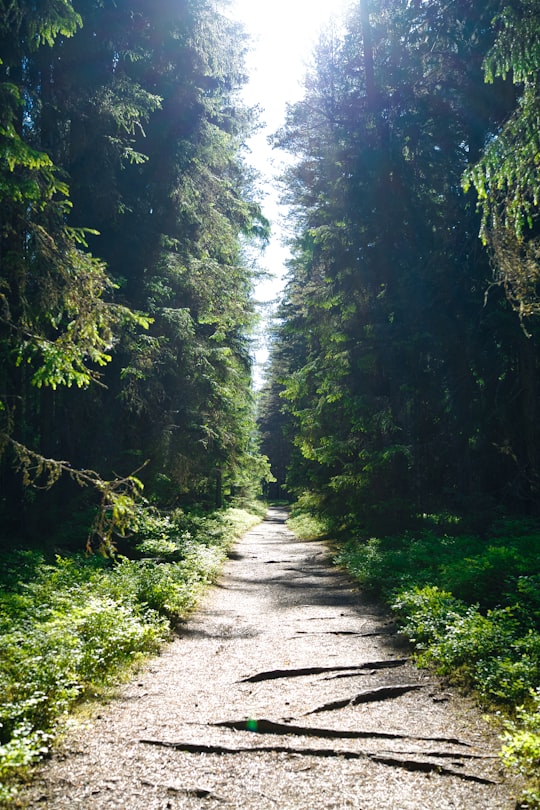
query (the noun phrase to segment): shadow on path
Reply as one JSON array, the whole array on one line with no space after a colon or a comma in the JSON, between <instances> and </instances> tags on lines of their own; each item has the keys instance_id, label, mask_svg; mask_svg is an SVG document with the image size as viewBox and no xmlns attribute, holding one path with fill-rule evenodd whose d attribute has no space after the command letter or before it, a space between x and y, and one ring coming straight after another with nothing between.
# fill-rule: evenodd
<instances>
[{"instance_id":1,"label":"shadow on path","mask_svg":"<svg viewBox=\"0 0 540 810\"><path fill-rule=\"evenodd\" d=\"M322 543L297 541L285 525L287 510L272 508L265 521L247 534L230 553L219 582L160 658L151 661L108 707L66 738L65 749L52 757L28 794L26 809L71 810L158 810L188 808L251 810L317 810L355 808L362 810L512 810L511 786L503 780L496 754L498 742L471 704L410 664L403 644L397 643L393 622L381 607L365 598L349 578L331 566L327 549Z\"/></svg>"}]
</instances>

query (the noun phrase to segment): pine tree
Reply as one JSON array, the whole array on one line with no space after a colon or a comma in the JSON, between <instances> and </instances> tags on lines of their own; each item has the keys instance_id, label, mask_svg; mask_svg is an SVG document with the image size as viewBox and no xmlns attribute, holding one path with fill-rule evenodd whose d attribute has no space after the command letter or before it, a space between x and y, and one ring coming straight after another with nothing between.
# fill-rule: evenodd
<instances>
[{"instance_id":1,"label":"pine tree","mask_svg":"<svg viewBox=\"0 0 540 810\"><path fill-rule=\"evenodd\" d=\"M258 481L266 469L255 445L248 331L252 320L251 279L240 241L266 229L240 152L253 118L237 99L243 77L241 31L205 0L172 2L78 0L55 27L42 16L43 32L29 41L25 33L34 25L31 9L4 18L3 38L14 45L9 64L4 56L2 92L8 101L0 134L6 158L2 178L5 205L2 210L2 357L8 359L1 387L5 441L53 459L68 459L73 468L95 468L103 478L124 477L141 466L148 497L173 504L179 498L214 501L217 480L225 493ZM50 508L59 507L65 493L58 485L46 500ZM1 475L15 488L6 456ZM17 504L11 496L3 503L8 514ZM40 502L43 527L46 510ZM34 455L24 461L29 470Z\"/></svg>"},{"instance_id":2,"label":"pine tree","mask_svg":"<svg viewBox=\"0 0 540 810\"><path fill-rule=\"evenodd\" d=\"M538 284L540 279L539 202L538 190L540 186L538 117L540 109L539 74L540 70L540 10L534 0L518 0L502 4L494 20L497 36L484 61L484 75L488 83L512 80L517 96L513 112L488 142L479 161L465 173L464 185L467 189L474 184L482 213L481 237L489 251L495 270L495 282L503 286L507 296L522 318L539 314Z\"/></svg>"},{"instance_id":3,"label":"pine tree","mask_svg":"<svg viewBox=\"0 0 540 810\"><path fill-rule=\"evenodd\" d=\"M279 338L283 343L292 330L303 339L301 359L287 368L284 396L296 429L295 443L302 454L293 458L289 480L300 491L308 486L317 496L320 508L345 523L393 527L435 504L473 500L494 485L495 473L488 484L481 473L487 465L505 477L507 461L492 448L493 410L484 388L492 383L495 367L486 362L485 346L494 348L494 324L505 319L504 306L494 297L483 307L489 272L488 261L476 241L477 215L461 188L462 173L479 157L484 139L509 110L505 86L487 87L482 80L481 61L493 41L489 23L494 8L397 2L354 7L343 40L332 34L322 38L303 101L294 106L278 142L299 157L286 178L298 229L286 302L290 310L288 323L280 327ZM520 341L515 323L505 338L511 356Z\"/></svg>"}]
</instances>

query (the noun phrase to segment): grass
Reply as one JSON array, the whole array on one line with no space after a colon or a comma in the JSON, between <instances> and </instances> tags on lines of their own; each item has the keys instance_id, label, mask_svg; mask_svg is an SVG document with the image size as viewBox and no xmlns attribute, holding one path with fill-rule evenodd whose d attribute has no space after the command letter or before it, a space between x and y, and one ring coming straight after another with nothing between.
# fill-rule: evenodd
<instances>
[{"instance_id":1,"label":"grass","mask_svg":"<svg viewBox=\"0 0 540 810\"><path fill-rule=\"evenodd\" d=\"M143 657L156 653L171 634L171 625L191 614L205 588L214 581L232 544L262 517L238 508L210 514L185 514L181 511L165 515L140 509L134 529L131 557L120 556L115 560L79 554L64 555L49 559L44 552L16 550L4 555L0 575L0 802L7 803L16 795L17 783L30 766L46 754L65 716L87 698L94 697Z\"/></svg>"},{"instance_id":2,"label":"grass","mask_svg":"<svg viewBox=\"0 0 540 810\"><path fill-rule=\"evenodd\" d=\"M483 707L503 720L504 743L502 754L504 761L527 778L529 784L522 807L540 809L540 524L530 519L498 520L484 537L462 530L460 522L456 517L425 515L418 531L383 537L353 537L340 544L335 560L338 565L345 567L367 592L385 600L394 612L403 632L415 647L417 664L430 667L454 682L474 691ZM321 520L297 510L289 525L302 536L328 536L328 526Z\"/></svg>"}]
</instances>

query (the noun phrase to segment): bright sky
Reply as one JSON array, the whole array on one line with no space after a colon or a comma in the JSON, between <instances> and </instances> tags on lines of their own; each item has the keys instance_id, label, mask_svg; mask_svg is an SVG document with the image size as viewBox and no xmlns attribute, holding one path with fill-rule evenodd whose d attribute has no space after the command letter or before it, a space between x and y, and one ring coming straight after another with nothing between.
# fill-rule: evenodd
<instances>
[{"instance_id":1,"label":"bright sky","mask_svg":"<svg viewBox=\"0 0 540 810\"><path fill-rule=\"evenodd\" d=\"M232 0L229 15L242 22L252 41L252 48L247 59L247 68L250 78L244 92L244 99L248 105L258 104L262 109L262 120L266 126L250 141L251 161L263 176L264 190L263 211L272 224L272 239L260 265L273 277L257 286L256 294L257 301L274 301L282 289L282 278L288 251L281 243L283 237L280 220L284 212L280 210L275 178L279 173L283 157L268 145L266 138L284 123L286 104L301 99L304 76L320 32L334 17L339 18L350 4L350 0ZM256 354L257 364L264 363L266 351L262 348Z\"/></svg>"}]
</instances>

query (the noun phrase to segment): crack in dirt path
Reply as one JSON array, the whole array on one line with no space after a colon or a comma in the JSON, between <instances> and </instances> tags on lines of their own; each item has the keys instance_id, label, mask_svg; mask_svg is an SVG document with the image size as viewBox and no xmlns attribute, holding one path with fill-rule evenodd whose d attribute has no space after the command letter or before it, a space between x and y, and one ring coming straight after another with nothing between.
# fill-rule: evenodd
<instances>
[{"instance_id":1,"label":"crack in dirt path","mask_svg":"<svg viewBox=\"0 0 540 810\"><path fill-rule=\"evenodd\" d=\"M219 581L181 632L101 713L67 735L64 744L40 770L23 799L27 810L46 807L55 810L164 810L168 808L244 808L296 810L343 808L398 810L511 810L513 788L496 757L498 741L471 704L411 665L387 615L360 593L350 579L330 565L327 551L321 543L297 541L285 526L285 512L271 508L265 521L239 541ZM309 714L309 727L301 721Z\"/></svg>"}]
</instances>

